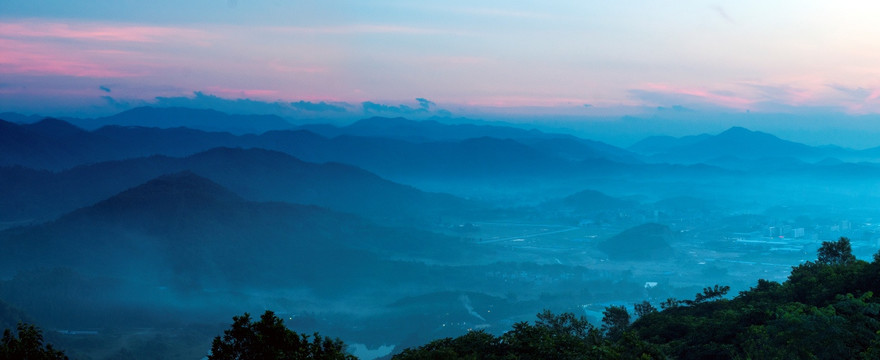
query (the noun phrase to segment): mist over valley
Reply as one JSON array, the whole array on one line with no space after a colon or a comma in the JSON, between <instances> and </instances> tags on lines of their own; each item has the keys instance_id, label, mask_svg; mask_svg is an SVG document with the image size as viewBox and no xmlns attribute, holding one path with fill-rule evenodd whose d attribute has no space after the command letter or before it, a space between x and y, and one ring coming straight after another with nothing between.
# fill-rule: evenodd
<instances>
[{"instance_id":1,"label":"mist over valley","mask_svg":"<svg viewBox=\"0 0 880 360\"><path fill-rule=\"evenodd\" d=\"M0 314L5 328L23 319L40 325L48 338L72 357L106 359L145 351L164 358L198 358L208 353L210 342L233 315L274 310L292 330L329 334L361 349L381 349L381 357L443 337L453 337L480 329L497 335L545 310L576 313L599 325L604 307L648 302L657 305L670 298L686 299L715 284L730 286L733 294L749 289L760 279L783 282L793 267L815 259L821 242L848 236L858 259L869 259L880 247L876 184L880 178L877 150L808 146L744 128L684 137L649 137L625 149L591 139L502 124L467 124L399 118L369 118L344 126L320 123L238 133L172 126L178 117L206 122L280 125L212 111L173 108L140 110L107 118L88 130L67 120L14 117L22 122L0 121Z\"/></svg>"}]
</instances>

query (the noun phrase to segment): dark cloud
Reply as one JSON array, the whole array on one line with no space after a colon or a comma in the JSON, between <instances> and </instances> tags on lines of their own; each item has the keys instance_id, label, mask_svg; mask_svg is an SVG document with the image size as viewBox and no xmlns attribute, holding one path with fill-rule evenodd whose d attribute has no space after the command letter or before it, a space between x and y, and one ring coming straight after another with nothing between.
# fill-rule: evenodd
<instances>
[{"instance_id":1,"label":"dark cloud","mask_svg":"<svg viewBox=\"0 0 880 360\"><path fill-rule=\"evenodd\" d=\"M100 88L99 89L104 92L109 93L111 92L111 89L109 87L102 85L98 87Z\"/></svg>"},{"instance_id":2,"label":"dark cloud","mask_svg":"<svg viewBox=\"0 0 880 360\"><path fill-rule=\"evenodd\" d=\"M108 105L112 108L118 111L125 110L138 106L144 105L141 100L137 103L133 103L128 101L121 101L114 98L108 95L102 96L101 97L106 103Z\"/></svg>"},{"instance_id":3,"label":"dark cloud","mask_svg":"<svg viewBox=\"0 0 880 360\"><path fill-rule=\"evenodd\" d=\"M346 107L341 106L328 103L322 101L318 103L309 102L300 100L302 101L289 103L293 108L304 111L319 112L345 112L347 111Z\"/></svg>"},{"instance_id":4,"label":"dark cloud","mask_svg":"<svg viewBox=\"0 0 880 360\"><path fill-rule=\"evenodd\" d=\"M437 108L436 103L424 98L415 98L419 106L415 107L402 104L398 105L390 105L366 101L361 104L365 115L406 115L413 116L424 115L448 117L452 115L451 112L444 109Z\"/></svg>"},{"instance_id":5,"label":"dark cloud","mask_svg":"<svg viewBox=\"0 0 880 360\"><path fill-rule=\"evenodd\" d=\"M432 106L435 106L436 104L424 98L416 98L416 101L418 101L420 108L427 110Z\"/></svg>"},{"instance_id":6,"label":"dark cloud","mask_svg":"<svg viewBox=\"0 0 880 360\"><path fill-rule=\"evenodd\" d=\"M248 99L227 99L197 91L193 93L193 97L156 97L154 106L167 107L185 107L207 109L212 109L224 112L238 114L276 114L286 111L293 112L288 102L267 102Z\"/></svg>"},{"instance_id":7,"label":"dark cloud","mask_svg":"<svg viewBox=\"0 0 880 360\"><path fill-rule=\"evenodd\" d=\"M660 111L665 111L684 112L691 112L695 110L693 110L688 108L680 105L674 105L670 107L657 106L657 110Z\"/></svg>"},{"instance_id":8,"label":"dark cloud","mask_svg":"<svg viewBox=\"0 0 880 360\"><path fill-rule=\"evenodd\" d=\"M157 97L151 106L166 107L182 107L202 109L212 109L231 114L272 114L288 118L291 121L310 121L310 119L335 120L346 120L354 117L361 116L356 106L342 102L320 102L316 103L305 101L292 102L282 101L263 101L244 98L234 99L228 99L196 91L192 97Z\"/></svg>"},{"instance_id":9,"label":"dark cloud","mask_svg":"<svg viewBox=\"0 0 880 360\"><path fill-rule=\"evenodd\" d=\"M409 114L416 112L422 109L415 109L405 105L394 106L371 102L370 101L366 101L362 103L363 111L368 114L375 113Z\"/></svg>"}]
</instances>

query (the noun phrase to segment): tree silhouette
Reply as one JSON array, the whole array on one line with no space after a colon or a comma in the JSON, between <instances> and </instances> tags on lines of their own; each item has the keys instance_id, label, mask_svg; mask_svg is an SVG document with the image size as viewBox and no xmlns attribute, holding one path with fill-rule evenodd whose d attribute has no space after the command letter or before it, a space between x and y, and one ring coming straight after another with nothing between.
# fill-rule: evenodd
<instances>
[{"instance_id":1,"label":"tree silhouette","mask_svg":"<svg viewBox=\"0 0 880 360\"><path fill-rule=\"evenodd\" d=\"M657 310L649 301L643 301L634 305L634 309L637 317L641 318L646 315L657 312Z\"/></svg>"},{"instance_id":2,"label":"tree silhouette","mask_svg":"<svg viewBox=\"0 0 880 360\"><path fill-rule=\"evenodd\" d=\"M716 284L714 287L708 287L704 288L702 293L696 294L695 298L694 303L700 303L708 301L716 298L720 298L724 296L730 290L730 286L721 286Z\"/></svg>"},{"instance_id":3,"label":"tree silhouette","mask_svg":"<svg viewBox=\"0 0 880 360\"><path fill-rule=\"evenodd\" d=\"M51 344L43 344L43 339L42 332L33 325L26 324L20 322L17 326L17 334L15 335L8 329L4 330L2 338L0 341L0 360L65 360L69 358L62 352L54 349Z\"/></svg>"},{"instance_id":4,"label":"tree silhouette","mask_svg":"<svg viewBox=\"0 0 880 360\"><path fill-rule=\"evenodd\" d=\"M846 264L850 263L856 260L856 259L852 252L850 241L847 237L841 237L838 241L834 242L824 241L818 251L818 257L817 262L821 264L833 265Z\"/></svg>"},{"instance_id":5,"label":"tree silhouette","mask_svg":"<svg viewBox=\"0 0 880 360\"><path fill-rule=\"evenodd\" d=\"M252 322L249 313L233 317L233 323L230 329L224 331L224 335L215 337L212 346L211 353L208 357L209 360L241 360L245 359L288 360L308 359L325 360L345 360L356 359L351 355L345 353L345 346L340 340L325 338L315 333L309 341L309 335L296 333L286 328L281 320L271 311L266 311L257 322Z\"/></svg>"},{"instance_id":6,"label":"tree silhouette","mask_svg":"<svg viewBox=\"0 0 880 360\"><path fill-rule=\"evenodd\" d=\"M608 338L613 341L620 339L620 338L626 330L630 323L630 315L625 307L621 305L622 306L607 306L603 312L602 325L602 329L606 336Z\"/></svg>"}]
</instances>

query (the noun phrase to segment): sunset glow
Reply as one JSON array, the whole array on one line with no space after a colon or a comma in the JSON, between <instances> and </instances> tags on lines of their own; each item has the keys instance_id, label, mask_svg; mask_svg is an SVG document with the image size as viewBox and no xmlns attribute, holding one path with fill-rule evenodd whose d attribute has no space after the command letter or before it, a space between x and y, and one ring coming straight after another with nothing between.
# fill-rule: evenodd
<instances>
[{"instance_id":1,"label":"sunset glow","mask_svg":"<svg viewBox=\"0 0 880 360\"><path fill-rule=\"evenodd\" d=\"M880 111L876 95L880 86L880 45L867 40L880 33L873 21L879 5L854 1L837 7L816 1L710 3L706 2L672 3L653 1L643 3L561 2L543 7L527 3L491 2L475 6L463 2L375 3L337 1L308 4L233 1L220 4L197 2L185 5L160 0L150 8L134 9L109 1L98 1L84 10L58 1L11 1L0 4L0 87L6 95L27 84L29 97L38 92L33 87L40 83L48 95L57 79L67 87L81 87L94 111L102 96L125 102L149 104L162 96L191 96L196 91L234 100L240 98L264 101L326 100L356 104L367 101L396 105L421 96L449 109L498 108L542 107L549 113L571 113L570 107L613 109L621 116L644 108L681 106L696 109L776 112L798 107L820 107L852 114L873 114ZM0 101L4 110L43 113L39 108L20 106L18 100ZM108 95L94 89L105 84L115 84Z\"/></svg>"}]
</instances>

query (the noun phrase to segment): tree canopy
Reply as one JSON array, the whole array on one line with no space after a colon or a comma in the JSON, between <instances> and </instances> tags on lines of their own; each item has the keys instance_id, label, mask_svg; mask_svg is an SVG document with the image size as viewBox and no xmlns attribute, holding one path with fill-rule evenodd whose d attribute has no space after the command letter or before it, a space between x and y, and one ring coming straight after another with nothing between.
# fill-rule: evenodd
<instances>
[{"instance_id":1,"label":"tree canopy","mask_svg":"<svg viewBox=\"0 0 880 360\"><path fill-rule=\"evenodd\" d=\"M880 298L874 296L880 291L880 251L870 263L854 258L848 238L841 238L836 241L824 242L819 250L817 261L794 266L788 279L781 283L761 279L754 287L731 298L726 297L730 287L717 285L706 287L691 300L668 299L661 304L662 311L646 300L633 306L637 317L631 324L627 306L610 306L605 309L601 331L574 314L554 315L548 312L540 314L534 324L518 323L500 338L483 332L469 333L460 337L438 340L421 347L405 350L393 359L668 359L880 359Z\"/></svg>"},{"instance_id":2,"label":"tree canopy","mask_svg":"<svg viewBox=\"0 0 880 360\"><path fill-rule=\"evenodd\" d=\"M14 335L10 329L4 330L2 338L0 341L0 360L64 360L69 359L61 351L54 349L51 344L44 344L41 330L32 325L19 322L17 326L17 330Z\"/></svg>"},{"instance_id":3,"label":"tree canopy","mask_svg":"<svg viewBox=\"0 0 880 360\"><path fill-rule=\"evenodd\" d=\"M250 359L273 360L295 360L304 359L327 360L349 360L355 358L345 352L345 345L339 340L322 337L316 333L311 336L294 332L285 327L282 319L278 318L272 311L266 311L257 322L252 322L248 312L241 316L235 316L230 329L224 331L224 335L215 337L208 360L239 360Z\"/></svg>"},{"instance_id":4,"label":"tree canopy","mask_svg":"<svg viewBox=\"0 0 880 360\"><path fill-rule=\"evenodd\" d=\"M823 242L821 246L818 250L818 257L817 262L823 264L835 265L840 264L846 264L855 261L856 259L852 252L851 244L849 239L845 237L841 237L838 241L833 242L827 241Z\"/></svg>"}]
</instances>

